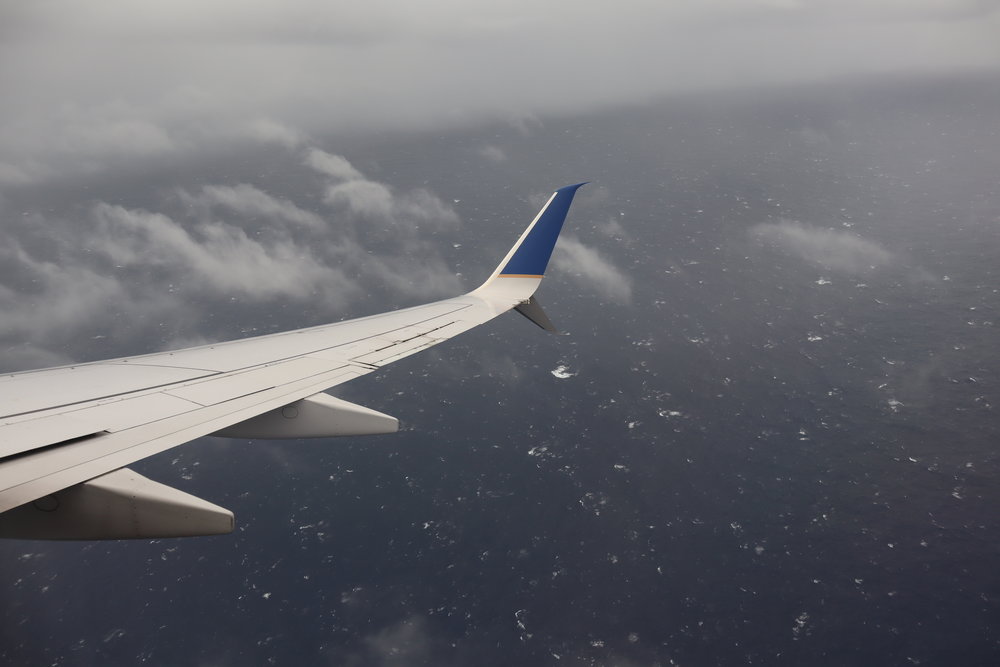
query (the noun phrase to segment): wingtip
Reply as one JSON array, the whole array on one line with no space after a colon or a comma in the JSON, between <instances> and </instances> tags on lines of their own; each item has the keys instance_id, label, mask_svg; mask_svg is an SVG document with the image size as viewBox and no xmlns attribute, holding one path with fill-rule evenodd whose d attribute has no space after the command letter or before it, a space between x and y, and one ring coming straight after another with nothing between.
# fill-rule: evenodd
<instances>
[{"instance_id":1,"label":"wingtip","mask_svg":"<svg viewBox=\"0 0 1000 667\"><path fill-rule=\"evenodd\" d=\"M554 191L548 201L511 249L487 281L474 291L482 294L489 288L496 292L495 287L497 279L516 280L520 283L515 289L509 290L512 303L523 301L532 295L543 275L576 192L585 182L565 186Z\"/></svg>"}]
</instances>

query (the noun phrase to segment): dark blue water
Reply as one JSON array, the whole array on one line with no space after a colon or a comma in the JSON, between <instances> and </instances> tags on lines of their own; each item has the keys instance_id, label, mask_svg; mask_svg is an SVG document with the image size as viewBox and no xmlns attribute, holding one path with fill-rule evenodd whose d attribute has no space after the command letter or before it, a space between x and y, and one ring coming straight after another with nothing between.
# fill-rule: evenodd
<instances>
[{"instance_id":1,"label":"dark blue water","mask_svg":"<svg viewBox=\"0 0 1000 667\"><path fill-rule=\"evenodd\" d=\"M402 418L405 431L381 438L285 443L202 440L136 466L148 475L234 509L239 525L233 536L177 541L63 544L4 542L0 656L12 664L662 665L765 664L995 664L1000 656L998 341L1000 106L982 82L936 83L679 100L576 119L550 119L531 137L504 128L330 143L376 177L401 188L422 185L455 204L464 226L440 239L470 287L483 277L533 211L526 195L586 179L566 231L601 254L631 283L628 299L564 268L547 278L539 297L565 336L548 336L514 314L344 388L340 395ZM303 197L277 157L252 167L268 190ZM293 311L272 310L262 327L304 326ZM476 161L475 147L502 145L506 162ZM352 315L379 309L368 301Z\"/></svg>"}]
</instances>

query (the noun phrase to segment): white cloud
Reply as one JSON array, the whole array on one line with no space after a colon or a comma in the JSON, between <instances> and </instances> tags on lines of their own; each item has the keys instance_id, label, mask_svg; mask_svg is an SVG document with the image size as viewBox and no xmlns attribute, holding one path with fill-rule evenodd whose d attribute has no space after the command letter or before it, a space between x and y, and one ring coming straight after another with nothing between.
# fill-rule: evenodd
<instances>
[{"instance_id":1,"label":"white cloud","mask_svg":"<svg viewBox=\"0 0 1000 667\"><path fill-rule=\"evenodd\" d=\"M558 269L594 290L603 297L625 303L631 302L632 294L631 281L609 261L604 258L595 250L585 245L573 236L563 235L558 242L553 257L553 262Z\"/></svg>"},{"instance_id":2,"label":"white cloud","mask_svg":"<svg viewBox=\"0 0 1000 667\"><path fill-rule=\"evenodd\" d=\"M757 225L750 230L751 235L762 241L783 249L807 261L831 270L835 270L853 274L862 273L887 264L892 261L892 254L873 241L867 240L848 232L817 227L791 221L783 221L776 223L768 223Z\"/></svg>"},{"instance_id":3,"label":"white cloud","mask_svg":"<svg viewBox=\"0 0 1000 667\"><path fill-rule=\"evenodd\" d=\"M507 160L507 156L503 149L494 145L485 145L480 148L478 152L480 155L489 161L496 162L502 162Z\"/></svg>"},{"instance_id":4,"label":"white cloud","mask_svg":"<svg viewBox=\"0 0 1000 667\"><path fill-rule=\"evenodd\" d=\"M404 233L413 234L419 230L455 228L458 224L459 218L452 208L431 192L420 188L399 194L394 193L388 185L368 179L343 156L327 153L318 149L312 149L307 152L305 164L319 172L331 177L333 181L325 190L324 202L333 208L361 218L376 236Z\"/></svg>"},{"instance_id":5,"label":"white cloud","mask_svg":"<svg viewBox=\"0 0 1000 667\"><path fill-rule=\"evenodd\" d=\"M288 148L294 148L302 144L306 140L302 132L285 124L266 118L259 118L246 122L245 131L248 136L262 143L273 143Z\"/></svg>"},{"instance_id":6,"label":"white cloud","mask_svg":"<svg viewBox=\"0 0 1000 667\"><path fill-rule=\"evenodd\" d=\"M278 199L248 184L239 184L235 186L220 186L216 185L204 186L200 193L193 195L185 191L180 191L179 195L186 204L209 209L214 206L222 207L239 214L250 217L258 217L273 221L280 220L307 227L322 228L325 224L323 218L316 214L302 209L290 201Z\"/></svg>"},{"instance_id":7,"label":"white cloud","mask_svg":"<svg viewBox=\"0 0 1000 667\"><path fill-rule=\"evenodd\" d=\"M405 193L399 197L395 208L394 215L397 219L410 220L422 229L446 229L458 227L459 218L452 208L431 192L421 187Z\"/></svg>"},{"instance_id":8,"label":"white cloud","mask_svg":"<svg viewBox=\"0 0 1000 667\"><path fill-rule=\"evenodd\" d=\"M3 274L0 278L0 309L5 315L0 320L0 366L5 372L65 364L76 355L64 351L67 342L100 321L105 324L117 313L125 311L138 318L145 304L133 302L126 286L113 275L106 275L77 261L51 261L34 256L6 233L0 241L0 262Z\"/></svg>"},{"instance_id":9,"label":"white cloud","mask_svg":"<svg viewBox=\"0 0 1000 667\"><path fill-rule=\"evenodd\" d=\"M610 218L606 222L597 224L597 231L610 238L624 240L628 240L630 237L627 231L618 219Z\"/></svg>"},{"instance_id":10,"label":"white cloud","mask_svg":"<svg viewBox=\"0 0 1000 667\"><path fill-rule=\"evenodd\" d=\"M358 179L335 184L328 187L324 195L324 201L332 207L345 208L353 214L372 218L389 220L393 215L395 204L394 199L387 185L376 182Z\"/></svg>"},{"instance_id":11,"label":"white cloud","mask_svg":"<svg viewBox=\"0 0 1000 667\"><path fill-rule=\"evenodd\" d=\"M387 185L367 178L344 157L313 148L306 153L305 164L315 170L330 177L332 182L325 188L323 200L333 211L332 218L347 220L364 245L376 242L391 251L380 257L366 255L358 270L368 280L376 280L397 294L415 297L457 293L461 288L461 282L439 257L438 250L427 242L427 232L454 229L459 225L459 218L452 208L431 192L421 188L398 193Z\"/></svg>"},{"instance_id":12,"label":"white cloud","mask_svg":"<svg viewBox=\"0 0 1000 667\"><path fill-rule=\"evenodd\" d=\"M302 300L318 298L323 301L342 304L359 288L340 271L324 265L307 248L286 239L265 242L249 238L241 228L218 222L201 222L189 231L166 215L100 203L93 208L93 214L104 235L96 246L121 266L140 265L144 266L157 265L166 267L180 279L192 280L201 289L259 299L268 299L280 296Z\"/></svg>"},{"instance_id":13,"label":"white cloud","mask_svg":"<svg viewBox=\"0 0 1000 667\"><path fill-rule=\"evenodd\" d=\"M316 148L313 148L307 151L305 161L306 165L339 181L346 181L363 179L363 175L351 165L347 159L339 155L331 154Z\"/></svg>"},{"instance_id":14,"label":"white cloud","mask_svg":"<svg viewBox=\"0 0 1000 667\"><path fill-rule=\"evenodd\" d=\"M307 166L331 177L311 199L316 200L326 187L351 185L350 199L333 198L333 207L321 215L247 183L206 185L196 190L180 190L161 200L162 212L101 201L62 215L0 208L0 307L7 316L0 318L0 368L16 369L83 358L115 356L125 349L148 351L216 334L229 338L232 320L206 327L219 310L233 303L245 304L237 315L251 314L253 326L274 326L272 321L261 322L252 304L266 305L268 319L289 304L312 319L292 319L288 325L338 319L344 308L364 296L378 295L389 303L415 301L461 293L462 283L440 256L440 244L430 241L428 231L445 232L458 226L458 217L450 207L425 188L398 192L386 185L365 179L344 157L309 150ZM90 332L98 342L91 344L79 332ZM303 181L292 173L291 182Z\"/></svg>"},{"instance_id":15,"label":"white cloud","mask_svg":"<svg viewBox=\"0 0 1000 667\"><path fill-rule=\"evenodd\" d=\"M112 277L99 274L89 268L75 263L67 264L39 259L28 252L15 241L8 239L0 256L7 270L16 268L31 286L30 290L15 290L0 285L0 303L5 314L2 330L4 334L34 335L47 330L68 328L88 319L95 312L101 312L106 304L117 299L126 299L125 288Z\"/></svg>"}]
</instances>

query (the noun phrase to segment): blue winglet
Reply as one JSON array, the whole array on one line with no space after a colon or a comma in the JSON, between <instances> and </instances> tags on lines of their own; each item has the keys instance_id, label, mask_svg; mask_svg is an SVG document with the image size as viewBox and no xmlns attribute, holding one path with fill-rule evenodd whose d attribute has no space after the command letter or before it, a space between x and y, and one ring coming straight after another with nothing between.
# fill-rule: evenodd
<instances>
[{"instance_id":1,"label":"blue winglet","mask_svg":"<svg viewBox=\"0 0 1000 667\"><path fill-rule=\"evenodd\" d=\"M509 259L499 271L499 276L522 276L541 277L544 273L575 193L585 182L557 189L546 206L540 213Z\"/></svg>"}]
</instances>

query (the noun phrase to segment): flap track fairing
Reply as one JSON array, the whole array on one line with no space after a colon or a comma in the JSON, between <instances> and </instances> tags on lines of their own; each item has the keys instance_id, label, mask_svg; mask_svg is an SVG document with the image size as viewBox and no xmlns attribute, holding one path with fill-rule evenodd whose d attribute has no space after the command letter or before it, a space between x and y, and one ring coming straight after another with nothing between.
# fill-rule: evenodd
<instances>
[{"instance_id":1,"label":"flap track fairing","mask_svg":"<svg viewBox=\"0 0 1000 667\"><path fill-rule=\"evenodd\" d=\"M227 534L233 531L234 517L230 511L172 487L150 480L127 468L121 468L86 482L72 486L0 514L0 537L21 539L86 540L182 537Z\"/></svg>"},{"instance_id":2,"label":"flap track fairing","mask_svg":"<svg viewBox=\"0 0 1000 667\"><path fill-rule=\"evenodd\" d=\"M213 435L232 438L269 439L311 438L365 435L391 433L398 431L399 423L397 419L386 414L322 393L315 395L262 414L214 433Z\"/></svg>"}]
</instances>

